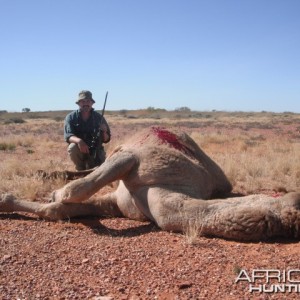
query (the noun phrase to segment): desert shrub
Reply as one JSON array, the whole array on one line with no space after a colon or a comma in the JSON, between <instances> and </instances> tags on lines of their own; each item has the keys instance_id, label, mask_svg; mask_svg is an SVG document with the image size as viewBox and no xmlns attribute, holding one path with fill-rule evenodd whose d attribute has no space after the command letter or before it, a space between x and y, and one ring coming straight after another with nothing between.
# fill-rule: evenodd
<instances>
[{"instance_id":1,"label":"desert shrub","mask_svg":"<svg viewBox=\"0 0 300 300\"><path fill-rule=\"evenodd\" d=\"M148 118L153 119L161 119L161 116L158 114L152 114L148 116L150 117Z\"/></svg>"},{"instance_id":2,"label":"desert shrub","mask_svg":"<svg viewBox=\"0 0 300 300\"><path fill-rule=\"evenodd\" d=\"M212 118L213 116L209 114L205 114L204 117L207 118Z\"/></svg>"},{"instance_id":3,"label":"desert shrub","mask_svg":"<svg viewBox=\"0 0 300 300\"><path fill-rule=\"evenodd\" d=\"M47 116L43 116L36 113L29 113L27 117L29 118L27 119L42 119L49 118Z\"/></svg>"},{"instance_id":4,"label":"desert shrub","mask_svg":"<svg viewBox=\"0 0 300 300\"><path fill-rule=\"evenodd\" d=\"M8 150L12 151L16 149L16 145L13 143L0 142L0 150L4 151Z\"/></svg>"},{"instance_id":5,"label":"desert shrub","mask_svg":"<svg viewBox=\"0 0 300 300\"><path fill-rule=\"evenodd\" d=\"M8 124L14 123L17 124L21 124L26 122L24 119L16 117L17 118L12 118L4 121L6 122L3 123Z\"/></svg>"},{"instance_id":6,"label":"desert shrub","mask_svg":"<svg viewBox=\"0 0 300 300\"><path fill-rule=\"evenodd\" d=\"M175 114L174 117L176 119L181 119L182 115L180 114Z\"/></svg>"},{"instance_id":7,"label":"desert shrub","mask_svg":"<svg viewBox=\"0 0 300 300\"><path fill-rule=\"evenodd\" d=\"M129 112L127 111L129 110L123 109L119 111L119 114L121 115L125 115Z\"/></svg>"},{"instance_id":8,"label":"desert shrub","mask_svg":"<svg viewBox=\"0 0 300 300\"><path fill-rule=\"evenodd\" d=\"M176 108L175 111L184 112L189 112L192 110L188 107L178 107L180 108Z\"/></svg>"},{"instance_id":9,"label":"desert shrub","mask_svg":"<svg viewBox=\"0 0 300 300\"><path fill-rule=\"evenodd\" d=\"M57 122L63 121L65 118L61 116L56 116L58 117L54 117L53 120L55 120Z\"/></svg>"}]
</instances>

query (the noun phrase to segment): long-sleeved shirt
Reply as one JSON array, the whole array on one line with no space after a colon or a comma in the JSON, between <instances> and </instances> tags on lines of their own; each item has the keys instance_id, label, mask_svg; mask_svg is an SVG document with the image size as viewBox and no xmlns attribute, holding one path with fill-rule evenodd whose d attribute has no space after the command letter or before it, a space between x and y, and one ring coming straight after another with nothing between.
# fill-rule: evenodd
<instances>
[{"instance_id":1,"label":"long-sleeved shirt","mask_svg":"<svg viewBox=\"0 0 300 300\"><path fill-rule=\"evenodd\" d=\"M107 128L107 132L109 139L103 143L109 142L111 136L110 129L107 122L103 116L94 110L91 111L91 115L88 120L84 121L81 116L80 110L76 110L68 114L65 119L64 128L64 137L65 141L69 143L69 139L72 135L82 139L89 147L102 147L102 136L100 132L100 125L105 124Z\"/></svg>"}]
</instances>

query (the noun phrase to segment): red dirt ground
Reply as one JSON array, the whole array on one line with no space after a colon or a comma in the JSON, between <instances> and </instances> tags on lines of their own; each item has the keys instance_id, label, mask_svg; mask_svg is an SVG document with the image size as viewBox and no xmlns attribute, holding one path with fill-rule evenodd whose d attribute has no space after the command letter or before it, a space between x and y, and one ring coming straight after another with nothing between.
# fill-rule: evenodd
<instances>
[{"instance_id":1,"label":"red dirt ground","mask_svg":"<svg viewBox=\"0 0 300 300\"><path fill-rule=\"evenodd\" d=\"M215 298L236 299L299 299L298 292L273 294L248 291L250 287L248 281L235 282L241 269L250 274L253 269L268 269L284 271L294 269L299 270L299 243L294 241L275 241L267 243L245 243L200 237L190 244L185 235L163 232L150 223L142 223L125 219L110 219L102 220L94 218L73 220L68 222L50 222L37 219L28 215L1 214L0 221L1 238L0 243L1 252L0 259L0 291L1 299L100 299L105 296L109 299L211 299Z\"/></svg>"}]
</instances>

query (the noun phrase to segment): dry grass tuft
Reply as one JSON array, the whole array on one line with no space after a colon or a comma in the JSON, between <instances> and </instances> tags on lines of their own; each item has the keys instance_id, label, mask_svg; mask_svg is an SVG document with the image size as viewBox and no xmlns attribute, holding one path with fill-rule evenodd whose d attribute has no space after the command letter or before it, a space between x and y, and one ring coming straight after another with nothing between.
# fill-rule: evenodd
<instances>
[{"instance_id":1,"label":"dry grass tuft","mask_svg":"<svg viewBox=\"0 0 300 300\"><path fill-rule=\"evenodd\" d=\"M199 242L199 238L201 235L202 230L200 225L199 222L194 221L190 221L183 231L184 233L186 243L190 245L197 245Z\"/></svg>"}]
</instances>

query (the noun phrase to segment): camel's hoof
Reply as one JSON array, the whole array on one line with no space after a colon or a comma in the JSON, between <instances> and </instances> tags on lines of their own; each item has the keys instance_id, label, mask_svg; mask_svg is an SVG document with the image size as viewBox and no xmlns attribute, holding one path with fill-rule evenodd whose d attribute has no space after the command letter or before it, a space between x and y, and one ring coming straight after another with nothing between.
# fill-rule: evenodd
<instances>
[{"instance_id":1,"label":"camel's hoof","mask_svg":"<svg viewBox=\"0 0 300 300\"><path fill-rule=\"evenodd\" d=\"M288 205L293 207L298 210L300 210L300 192L290 192L282 197L282 201L283 200L285 205Z\"/></svg>"},{"instance_id":2,"label":"camel's hoof","mask_svg":"<svg viewBox=\"0 0 300 300\"><path fill-rule=\"evenodd\" d=\"M62 193L61 190L56 190L54 191L53 191L50 197L49 202L53 202L62 203L63 201Z\"/></svg>"},{"instance_id":3,"label":"camel's hoof","mask_svg":"<svg viewBox=\"0 0 300 300\"><path fill-rule=\"evenodd\" d=\"M15 196L12 195L12 194L4 193L6 194L1 194L0 197L0 203L8 203L12 202L16 199Z\"/></svg>"},{"instance_id":4,"label":"camel's hoof","mask_svg":"<svg viewBox=\"0 0 300 300\"><path fill-rule=\"evenodd\" d=\"M14 201L16 198L11 194L1 194L0 197L0 211L3 212L11 212L14 206Z\"/></svg>"},{"instance_id":5,"label":"camel's hoof","mask_svg":"<svg viewBox=\"0 0 300 300\"><path fill-rule=\"evenodd\" d=\"M55 202L55 192L56 191L52 192L48 200L49 203Z\"/></svg>"}]
</instances>

